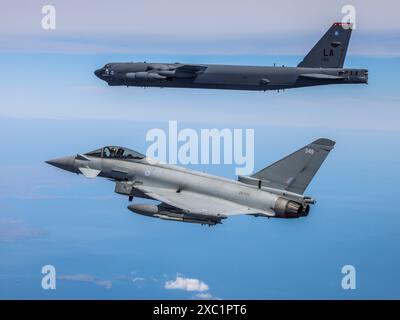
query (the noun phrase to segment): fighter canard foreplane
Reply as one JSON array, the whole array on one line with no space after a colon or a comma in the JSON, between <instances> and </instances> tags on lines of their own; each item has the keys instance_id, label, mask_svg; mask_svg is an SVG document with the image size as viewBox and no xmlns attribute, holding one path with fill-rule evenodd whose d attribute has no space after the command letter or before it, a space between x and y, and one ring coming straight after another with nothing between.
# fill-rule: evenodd
<instances>
[{"instance_id":1,"label":"fighter canard foreplane","mask_svg":"<svg viewBox=\"0 0 400 320\"><path fill-rule=\"evenodd\" d=\"M308 216L310 204L315 204L315 200L311 197L303 195L305 190L329 153L336 143L332 140L320 138L295 152L250 176L239 176L237 181L183 168L173 165L158 163L142 154L127 148L113 146L109 146L87 153L45 161L49 164L68 171L83 175L88 178L104 177L116 182L115 192L128 196L130 201L136 198L152 199L159 203L153 204L132 204L128 206L129 210L142 215L169 220L214 225L229 217L236 215L248 215L279 218L296 218Z\"/></svg>"},{"instance_id":2,"label":"fighter canard foreplane","mask_svg":"<svg viewBox=\"0 0 400 320\"><path fill-rule=\"evenodd\" d=\"M264 91L332 84L368 83L368 69L347 69L343 67L353 25L345 23L334 23L331 27L299 64L295 67L275 66L271 67L265 66L225 65L205 64L161 63L135 62L109 63L94 72L97 77L107 82L111 86L167 87L190 88L249 90L257 90Z\"/></svg>"}]
</instances>

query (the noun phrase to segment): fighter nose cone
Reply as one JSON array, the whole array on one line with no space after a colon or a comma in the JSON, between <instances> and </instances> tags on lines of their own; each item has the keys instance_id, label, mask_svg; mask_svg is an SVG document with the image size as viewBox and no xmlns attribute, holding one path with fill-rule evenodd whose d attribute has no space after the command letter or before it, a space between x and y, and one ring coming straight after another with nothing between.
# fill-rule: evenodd
<instances>
[{"instance_id":1,"label":"fighter nose cone","mask_svg":"<svg viewBox=\"0 0 400 320\"><path fill-rule=\"evenodd\" d=\"M75 172L75 166L74 168L75 161L75 157L69 156L65 157L63 157L46 161L45 162L51 165L67 171Z\"/></svg>"}]
</instances>

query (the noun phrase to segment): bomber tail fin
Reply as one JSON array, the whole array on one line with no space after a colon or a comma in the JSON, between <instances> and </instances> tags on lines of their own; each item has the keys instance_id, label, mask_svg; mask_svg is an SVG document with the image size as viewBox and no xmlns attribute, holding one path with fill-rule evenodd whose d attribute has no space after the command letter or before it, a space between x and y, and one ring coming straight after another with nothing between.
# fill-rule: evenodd
<instances>
[{"instance_id":1,"label":"bomber tail fin","mask_svg":"<svg viewBox=\"0 0 400 320\"><path fill-rule=\"evenodd\" d=\"M352 30L352 23L334 23L331 27L325 34L298 65L298 67L321 68L341 68L343 67Z\"/></svg>"},{"instance_id":2,"label":"bomber tail fin","mask_svg":"<svg viewBox=\"0 0 400 320\"><path fill-rule=\"evenodd\" d=\"M285 190L299 194L303 194L305 190L329 153L333 149L335 142L328 139L320 138L269 166L251 176L252 177L261 180L264 186Z\"/></svg>"}]
</instances>

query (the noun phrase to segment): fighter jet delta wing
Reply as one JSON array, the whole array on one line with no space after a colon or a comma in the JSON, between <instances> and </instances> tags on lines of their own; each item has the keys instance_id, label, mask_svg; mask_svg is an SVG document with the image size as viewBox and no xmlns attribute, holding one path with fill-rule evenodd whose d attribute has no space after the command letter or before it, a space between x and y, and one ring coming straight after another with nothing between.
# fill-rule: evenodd
<instances>
[{"instance_id":1,"label":"fighter jet delta wing","mask_svg":"<svg viewBox=\"0 0 400 320\"><path fill-rule=\"evenodd\" d=\"M202 215L225 218L229 216L251 214L262 214L266 216L274 216L275 213L263 210L250 208L239 204L207 195L192 192L183 190L176 190L164 188L135 185L134 187L145 194L152 199L157 200L172 207L183 210L184 213L188 213Z\"/></svg>"}]
</instances>

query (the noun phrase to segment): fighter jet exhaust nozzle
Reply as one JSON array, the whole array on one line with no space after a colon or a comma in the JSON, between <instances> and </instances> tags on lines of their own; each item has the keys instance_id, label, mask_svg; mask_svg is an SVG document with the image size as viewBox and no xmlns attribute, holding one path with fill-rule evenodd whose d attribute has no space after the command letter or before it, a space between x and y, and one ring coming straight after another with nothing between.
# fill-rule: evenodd
<instances>
[{"instance_id":1,"label":"fighter jet exhaust nozzle","mask_svg":"<svg viewBox=\"0 0 400 320\"><path fill-rule=\"evenodd\" d=\"M126 76L128 79L137 80L147 81L164 80L167 78L157 73L151 72L153 73L147 72L136 72L134 73L127 73Z\"/></svg>"},{"instance_id":2,"label":"fighter jet exhaust nozzle","mask_svg":"<svg viewBox=\"0 0 400 320\"><path fill-rule=\"evenodd\" d=\"M127 206L129 210L135 213L147 216L161 219L165 220L185 222L194 223L211 226L220 223L220 219L213 219L213 217L208 217L188 214L176 212L168 211L164 209L161 205L134 204Z\"/></svg>"},{"instance_id":3,"label":"fighter jet exhaust nozzle","mask_svg":"<svg viewBox=\"0 0 400 320\"><path fill-rule=\"evenodd\" d=\"M310 209L310 205L306 204L303 206L302 216L308 216Z\"/></svg>"},{"instance_id":4,"label":"fighter jet exhaust nozzle","mask_svg":"<svg viewBox=\"0 0 400 320\"><path fill-rule=\"evenodd\" d=\"M309 212L309 205L307 205L303 206L303 204L290 200L280 197L275 202L274 210L276 214L275 217L280 218L298 218L303 216L307 216Z\"/></svg>"}]
</instances>

